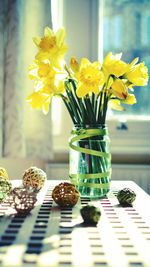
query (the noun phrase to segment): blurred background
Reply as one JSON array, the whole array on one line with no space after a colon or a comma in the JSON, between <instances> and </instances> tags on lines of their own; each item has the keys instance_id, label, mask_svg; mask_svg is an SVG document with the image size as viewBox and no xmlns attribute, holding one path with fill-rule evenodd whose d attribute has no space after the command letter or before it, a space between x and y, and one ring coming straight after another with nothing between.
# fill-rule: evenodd
<instances>
[{"instance_id":1,"label":"blurred background","mask_svg":"<svg viewBox=\"0 0 150 267\"><path fill-rule=\"evenodd\" d=\"M0 0L0 119L0 165L7 168L13 180L20 178L24 169L34 164L46 170L49 179L68 179L68 152L69 150L68 141L72 127L72 123L66 110L59 98L53 99L49 113L45 116L41 111L31 110L24 98L33 91L33 84L28 77L28 67L32 62L37 51L32 39L35 36L42 36L46 25L56 30L63 25L66 30L66 41L69 48L67 53L66 60L68 63L71 56L76 56L79 61L83 57L87 57L92 61L99 60L100 62L109 50L115 53L123 52L123 60L129 62L138 56L140 61L144 61L146 65L150 68L150 0L144 0L45 0ZM132 106L127 106L125 112L115 112L109 111L107 121L111 141L112 161L112 179L127 180L134 180L146 191L150 193L150 109L149 101L150 97L149 83L147 87L137 87L135 93L137 100L137 104Z\"/></svg>"}]
</instances>

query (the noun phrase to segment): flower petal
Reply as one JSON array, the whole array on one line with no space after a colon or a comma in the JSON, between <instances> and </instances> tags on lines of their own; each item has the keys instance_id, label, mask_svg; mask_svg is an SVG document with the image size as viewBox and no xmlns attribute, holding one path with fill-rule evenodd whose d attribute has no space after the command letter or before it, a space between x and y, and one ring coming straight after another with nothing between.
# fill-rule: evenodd
<instances>
[{"instance_id":1,"label":"flower petal","mask_svg":"<svg viewBox=\"0 0 150 267\"><path fill-rule=\"evenodd\" d=\"M122 103L132 105L136 103L136 101L137 103L136 98L134 94L128 94L125 100L122 101Z\"/></svg>"},{"instance_id":2,"label":"flower petal","mask_svg":"<svg viewBox=\"0 0 150 267\"><path fill-rule=\"evenodd\" d=\"M48 27L45 27L44 32L44 36L46 37L50 37L54 35L54 34L53 30Z\"/></svg>"},{"instance_id":3,"label":"flower petal","mask_svg":"<svg viewBox=\"0 0 150 267\"><path fill-rule=\"evenodd\" d=\"M114 109L119 111L123 111L124 109L121 105L119 100L113 99L112 98L109 102L109 105L111 109Z\"/></svg>"},{"instance_id":4,"label":"flower petal","mask_svg":"<svg viewBox=\"0 0 150 267\"><path fill-rule=\"evenodd\" d=\"M127 88L125 84L121 79L115 79L115 80L111 86L113 94L119 98L120 99L126 99L128 92Z\"/></svg>"},{"instance_id":5,"label":"flower petal","mask_svg":"<svg viewBox=\"0 0 150 267\"><path fill-rule=\"evenodd\" d=\"M56 40L58 47L61 47L63 45L65 38L66 32L65 34L65 29L64 28L60 28L56 33Z\"/></svg>"},{"instance_id":6,"label":"flower petal","mask_svg":"<svg viewBox=\"0 0 150 267\"><path fill-rule=\"evenodd\" d=\"M82 97L86 96L89 92L88 93L87 86L86 88L83 84L79 83L77 87L76 92L77 97L81 98Z\"/></svg>"},{"instance_id":7,"label":"flower petal","mask_svg":"<svg viewBox=\"0 0 150 267\"><path fill-rule=\"evenodd\" d=\"M131 67L130 71L125 74L125 77L135 86L144 86L148 84L149 75L148 74L148 70L147 65L146 67L143 61L142 63L140 63L136 65L132 68Z\"/></svg>"},{"instance_id":8,"label":"flower petal","mask_svg":"<svg viewBox=\"0 0 150 267\"><path fill-rule=\"evenodd\" d=\"M33 37L33 41L36 45L38 48L41 41L41 38L39 37Z\"/></svg>"}]
</instances>

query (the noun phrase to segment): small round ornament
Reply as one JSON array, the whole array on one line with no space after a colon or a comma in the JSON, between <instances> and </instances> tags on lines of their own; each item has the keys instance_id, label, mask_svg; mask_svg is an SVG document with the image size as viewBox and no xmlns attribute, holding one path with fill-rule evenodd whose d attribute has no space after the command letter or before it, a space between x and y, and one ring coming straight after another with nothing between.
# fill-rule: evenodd
<instances>
[{"instance_id":1,"label":"small round ornament","mask_svg":"<svg viewBox=\"0 0 150 267\"><path fill-rule=\"evenodd\" d=\"M9 178L9 177L6 169L2 167L0 167L0 177L2 177L6 179L7 181Z\"/></svg>"},{"instance_id":2,"label":"small round ornament","mask_svg":"<svg viewBox=\"0 0 150 267\"><path fill-rule=\"evenodd\" d=\"M117 197L117 198L119 202L122 206L131 206L134 201L136 197L136 195L134 191L129 188L125 188L123 189L119 191L118 190Z\"/></svg>"},{"instance_id":3,"label":"small round ornament","mask_svg":"<svg viewBox=\"0 0 150 267\"><path fill-rule=\"evenodd\" d=\"M55 187L52 192L52 197L53 199L59 206L64 207L72 207L76 204L78 200L80 195L78 191L76 189L74 185L70 183L65 182L60 184L56 186Z\"/></svg>"},{"instance_id":4,"label":"small round ornament","mask_svg":"<svg viewBox=\"0 0 150 267\"><path fill-rule=\"evenodd\" d=\"M12 190L12 196L13 202L12 207L21 215L25 215L29 213L34 208L34 204L35 204L37 200L36 196L38 195L32 190L30 190L24 187L17 187Z\"/></svg>"},{"instance_id":5,"label":"small round ornament","mask_svg":"<svg viewBox=\"0 0 150 267\"><path fill-rule=\"evenodd\" d=\"M36 192L40 191L42 187L43 187L45 182L47 178L46 173L41 169L34 166L29 168L28 168L23 175L23 183L24 187L29 188L33 188Z\"/></svg>"},{"instance_id":6,"label":"small round ornament","mask_svg":"<svg viewBox=\"0 0 150 267\"><path fill-rule=\"evenodd\" d=\"M0 177L0 203L10 194L12 189L12 185L11 185L10 181L1 176Z\"/></svg>"},{"instance_id":7,"label":"small round ornament","mask_svg":"<svg viewBox=\"0 0 150 267\"><path fill-rule=\"evenodd\" d=\"M85 224L92 225L96 225L100 219L101 213L101 212L99 208L92 205L87 205L83 207L82 207L80 211L80 212Z\"/></svg>"}]
</instances>

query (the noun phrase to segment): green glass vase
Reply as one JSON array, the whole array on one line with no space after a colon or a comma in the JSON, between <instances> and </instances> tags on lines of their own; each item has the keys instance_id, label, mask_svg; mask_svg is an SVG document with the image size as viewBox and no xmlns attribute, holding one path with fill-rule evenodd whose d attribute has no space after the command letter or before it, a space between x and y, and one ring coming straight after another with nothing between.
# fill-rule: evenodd
<instances>
[{"instance_id":1,"label":"green glass vase","mask_svg":"<svg viewBox=\"0 0 150 267\"><path fill-rule=\"evenodd\" d=\"M111 171L111 162L110 143L110 139L108 133L107 127L104 125L86 125L88 126L75 125L74 129L72 130L71 137L69 141L70 152L69 155L69 176L71 181L76 187L82 197L99 198L103 197L108 193L110 189Z\"/></svg>"}]
</instances>

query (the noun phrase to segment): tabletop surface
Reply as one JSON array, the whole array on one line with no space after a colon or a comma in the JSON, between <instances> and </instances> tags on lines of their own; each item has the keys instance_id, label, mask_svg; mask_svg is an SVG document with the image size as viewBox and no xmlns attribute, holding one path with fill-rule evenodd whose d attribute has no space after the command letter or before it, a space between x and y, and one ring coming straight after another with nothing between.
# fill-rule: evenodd
<instances>
[{"instance_id":1,"label":"tabletop surface","mask_svg":"<svg viewBox=\"0 0 150 267\"><path fill-rule=\"evenodd\" d=\"M53 187L63 181L52 181L48 180L38 196L38 200L34 208L28 216L20 217L10 205L7 200L0 205L0 266L14 267L29 266L58 267L150 267L150 196L145 193L138 185L131 181L112 181L110 193L105 197L94 201L87 198L80 198L76 206L72 208L59 208L54 202L51 196ZM84 227L83 222L80 212L81 207L90 203L99 207L102 214L99 222L96 227L92 226ZM136 195L136 199L132 207L121 207L116 197L117 191L126 187L135 191ZM13 181L13 186L21 185L21 181Z\"/></svg>"}]
</instances>

